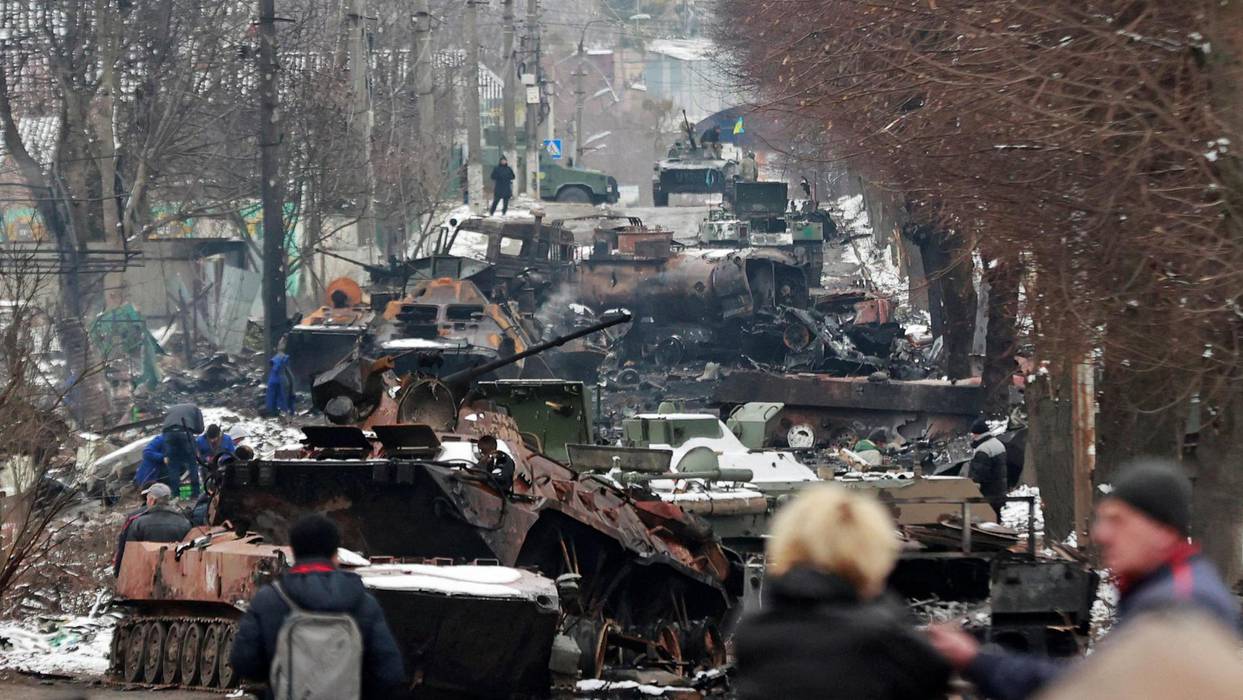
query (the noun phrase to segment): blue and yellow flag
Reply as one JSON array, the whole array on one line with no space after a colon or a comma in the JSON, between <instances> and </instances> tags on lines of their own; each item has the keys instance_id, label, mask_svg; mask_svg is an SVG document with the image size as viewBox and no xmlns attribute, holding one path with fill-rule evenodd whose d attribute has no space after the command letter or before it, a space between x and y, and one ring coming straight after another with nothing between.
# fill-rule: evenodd
<instances>
[{"instance_id":1,"label":"blue and yellow flag","mask_svg":"<svg viewBox=\"0 0 1243 700\"><path fill-rule=\"evenodd\" d=\"M739 116L737 119L732 132L734 135L738 135L744 133L744 128L743 117Z\"/></svg>"}]
</instances>

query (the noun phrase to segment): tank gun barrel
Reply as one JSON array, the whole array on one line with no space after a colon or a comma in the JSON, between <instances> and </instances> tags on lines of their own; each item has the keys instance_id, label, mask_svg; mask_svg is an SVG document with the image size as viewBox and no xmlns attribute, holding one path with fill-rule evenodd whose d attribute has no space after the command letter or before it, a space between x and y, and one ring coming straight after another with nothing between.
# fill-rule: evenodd
<instances>
[{"instance_id":1,"label":"tank gun barrel","mask_svg":"<svg viewBox=\"0 0 1243 700\"><path fill-rule=\"evenodd\" d=\"M680 472L658 473L634 472L623 472L618 479L624 484L642 484L657 480L680 479L701 479L709 481L750 482L754 477L753 470L744 468L721 468L715 469Z\"/></svg>"},{"instance_id":2,"label":"tank gun barrel","mask_svg":"<svg viewBox=\"0 0 1243 700\"><path fill-rule=\"evenodd\" d=\"M444 377L440 380L453 390L454 395L460 395L459 388L463 387L476 378L525 358L565 344L570 341L629 321L633 318L629 312L623 312L603 319L592 325L532 346L521 352L474 367L461 370Z\"/></svg>"},{"instance_id":3,"label":"tank gun barrel","mask_svg":"<svg viewBox=\"0 0 1243 700\"><path fill-rule=\"evenodd\" d=\"M690 148L693 150L697 147L694 134L694 130L690 124L685 110L682 110L682 114L684 123L684 129L688 136Z\"/></svg>"}]
</instances>

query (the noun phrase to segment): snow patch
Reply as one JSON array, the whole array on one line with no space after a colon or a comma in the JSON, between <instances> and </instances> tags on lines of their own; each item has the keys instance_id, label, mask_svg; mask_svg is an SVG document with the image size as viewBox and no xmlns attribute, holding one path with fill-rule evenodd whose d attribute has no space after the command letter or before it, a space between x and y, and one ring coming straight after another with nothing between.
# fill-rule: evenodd
<instances>
[{"instance_id":1,"label":"snow patch","mask_svg":"<svg viewBox=\"0 0 1243 700\"><path fill-rule=\"evenodd\" d=\"M53 674L76 676L101 676L107 672L109 650L116 618L110 615L103 616L49 617L0 622L0 666L32 673Z\"/></svg>"}]
</instances>

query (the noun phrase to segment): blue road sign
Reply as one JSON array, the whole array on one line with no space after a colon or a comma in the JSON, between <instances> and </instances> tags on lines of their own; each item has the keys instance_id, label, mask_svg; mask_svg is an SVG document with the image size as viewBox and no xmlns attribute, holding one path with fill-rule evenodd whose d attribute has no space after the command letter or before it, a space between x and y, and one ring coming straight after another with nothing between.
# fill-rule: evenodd
<instances>
[{"instance_id":1,"label":"blue road sign","mask_svg":"<svg viewBox=\"0 0 1243 700\"><path fill-rule=\"evenodd\" d=\"M561 160L563 155L562 140L560 139L548 139L543 141L543 147L551 159L556 160Z\"/></svg>"}]
</instances>

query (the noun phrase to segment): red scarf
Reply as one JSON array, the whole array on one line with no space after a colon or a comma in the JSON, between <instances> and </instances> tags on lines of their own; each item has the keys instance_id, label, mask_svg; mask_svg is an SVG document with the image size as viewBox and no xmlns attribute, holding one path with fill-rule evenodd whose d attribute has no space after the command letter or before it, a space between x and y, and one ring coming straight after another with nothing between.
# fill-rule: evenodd
<instances>
[{"instance_id":1,"label":"red scarf","mask_svg":"<svg viewBox=\"0 0 1243 700\"><path fill-rule=\"evenodd\" d=\"M322 562L309 562L307 563L297 564L289 569L289 574L325 573L333 572L337 569L330 564Z\"/></svg>"},{"instance_id":2,"label":"red scarf","mask_svg":"<svg viewBox=\"0 0 1243 700\"><path fill-rule=\"evenodd\" d=\"M1179 544L1168 556L1162 566L1170 568L1172 573L1175 591L1179 598L1188 598L1192 593L1194 582L1189 560L1200 553L1200 546L1190 541L1186 541ZM1152 575L1151 573L1143 576L1127 576L1119 575L1115 577L1115 582L1121 595L1125 596L1138 584Z\"/></svg>"}]
</instances>

